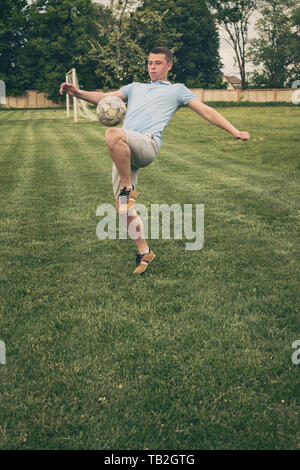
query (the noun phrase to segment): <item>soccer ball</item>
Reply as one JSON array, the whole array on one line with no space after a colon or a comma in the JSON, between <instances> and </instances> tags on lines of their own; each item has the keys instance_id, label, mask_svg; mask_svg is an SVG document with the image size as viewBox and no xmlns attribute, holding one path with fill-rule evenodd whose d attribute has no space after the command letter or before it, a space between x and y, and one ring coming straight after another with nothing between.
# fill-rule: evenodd
<instances>
[{"instance_id":1,"label":"soccer ball","mask_svg":"<svg viewBox=\"0 0 300 470\"><path fill-rule=\"evenodd\" d=\"M98 119L103 125L108 126L113 126L117 125L124 119L126 112L126 106L124 102L119 98L115 96L107 96L100 101L97 106L96 110L96 114Z\"/></svg>"}]
</instances>

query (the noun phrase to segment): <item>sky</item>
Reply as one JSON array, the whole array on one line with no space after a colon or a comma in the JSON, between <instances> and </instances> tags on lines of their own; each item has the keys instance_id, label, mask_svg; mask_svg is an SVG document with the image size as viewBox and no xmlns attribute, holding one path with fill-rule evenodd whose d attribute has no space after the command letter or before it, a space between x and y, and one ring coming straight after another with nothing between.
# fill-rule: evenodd
<instances>
[{"instance_id":1,"label":"sky","mask_svg":"<svg viewBox=\"0 0 300 470\"><path fill-rule=\"evenodd\" d=\"M224 65L222 70L224 75L234 75L240 78L240 74L239 71L238 66L235 65L235 53L233 49L226 41L227 35L224 31L220 30L220 35L221 39L220 44L220 51L219 51L222 64ZM255 38L255 31L254 26L257 19L257 15L252 18L250 22L249 31L249 39ZM96 3L100 3L108 5L110 0L92 0ZM249 72L253 70L253 67L251 67L251 64L248 64L246 68L246 72Z\"/></svg>"}]
</instances>

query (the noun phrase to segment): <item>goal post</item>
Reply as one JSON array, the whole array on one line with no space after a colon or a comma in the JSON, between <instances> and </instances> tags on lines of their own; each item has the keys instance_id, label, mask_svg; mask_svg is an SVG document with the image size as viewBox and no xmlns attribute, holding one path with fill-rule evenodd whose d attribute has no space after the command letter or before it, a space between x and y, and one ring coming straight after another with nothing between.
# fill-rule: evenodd
<instances>
[{"instance_id":1,"label":"goal post","mask_svg":"<svg viewBox=\"0 0 300 470\"><path fill-rule=\"evenodd\" d=\"M91 120L96 121L97 119L96 115L89 110L87 104L82 100L76 97L72 97L73 109L73 118L75 123L77 123L79 113L83 117L87 118ZM66 73L66 83L74 84L78 88L80 88L75 68L73 68ZM71 102L70 97L67 93L66 98L66 106L67 118L70 118L70 114Z\"/></svg>"}]
</instances>

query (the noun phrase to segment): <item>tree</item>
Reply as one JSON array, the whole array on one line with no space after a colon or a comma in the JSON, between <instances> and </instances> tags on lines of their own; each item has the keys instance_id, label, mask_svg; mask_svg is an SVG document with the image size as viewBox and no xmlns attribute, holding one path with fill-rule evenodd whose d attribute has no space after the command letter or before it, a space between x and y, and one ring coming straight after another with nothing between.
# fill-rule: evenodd
<instances>
[{"instance_id":1,"label":"tree","mask_svg":"<svg viewBox=\"0 0 300 470\"><path fill-rule=\"evenodd\" d=\"M299 70L299 0L262 0L260 3L261 7L260 12L262 17L256 22L257 37L251 41L248 56L249 58L258 69L251 74L252 86L258 87L279 88L283 88L288 80L291 81L291 75Z\"/></svg>"},{"instance_id":2,"label":"tree","mask_svg":"<svg viewBox=\"0 0 300 470\"><path fill-rule=\"evenodd\" d=\"M60 97L58 93L59 85L65 78L66 71L76 66L79 80L85 88L94 88L96 84L96 77L94 71L94 64L87 57L90 46L90 39L96 32L95 20L99 14L99 6L94 5L91 0L36 0L28 7L28 25L26 33L27 39L23 52L27 75L31 78L31 87L48 93L49 98L57 102Z\"/></svg>"},{"instance_id":3,"label":"tree","mask_svg":"<svg viewBox=\"0 0 300 470\"><path fill-rule=\"evenodd\" d=\"M104 14L97 22L97 35L90 41L91 47L88 55L95 62L95 69L102 88L117 88L130 81L135 80L141 69L144 65L145 55L131 36L130 27L130 14L136 7L136 0L120 0L118 1L110 0L110 5L105 9Z\"/></svg>"},{"instance_id":4,"label":"tree","mask_svg":"<svg viewBox=\"0 0 300 470\"><path fill-rule=\"evenodd\" d=\"M249 41L248 37L249 21L251 16L257 7L257 0L208 0L209 5L211 6L217 19L219 26L228 34L227 42L234 50L241 77L242 87L243 89L247 87L246 72L246 68L247 46Z\"/></svg>"},{"instance_id":5,"label":"tree","mask_svg":"<svg viewBox=\"0 0 300 470\"><path fill-rule=\"evenodd\" d=\"M291 16L292 26L291 52L291 60L290 75L287 82L287 86L291 86L294 80L299 80L300 74L300 7L298 2L293 11Z\"/></svg>"},{"instance_id":6,"label":"tree","mask_svg":"<svg viewBox=\"0 0 300 470\"><path fill-rule=\"evenodd\" d=\"M174 58L173 73L176 77L176 81L183 82L188 86L193 88L200 87L204 87L221 86L222 82L221 65L219 54L219 39L214 19L207 7L205 0L144 0L143 5L137 9L137 13L143 12L148 14L156 13L157 17L163 20L163 31L158 25L158 21L148 22L147 35L137 37L139 44L148 51L155 46L159 45L168 47L174 54Z\"/></svg>"},{"instance_id":7,"label":"tree","mask_svg":"<svg viewBox=\"0 0 300 470\"><path fill-rule=\"evenodd\" d=\"M26 10L27 3L26 0L1 0L0 7L0 80L5 80L7 93L11 95L19 94L23 92L22 84L22 80L24 69L24 65L22 61L22 52L25 42Z\"/></svg>"},{"instance_id":8,"label":"tree","mask_svg":"<svg viewBox=\"0 0 300 470\"><path fill-rule=\"evenodd\" d=\"M91 41L92 49L89 54L96 64L96 72L103 86L109 88L117 88L127 83L134 81L144 81L148 78L146 65L147 57L149 50L148 41L155 24L156 37L163 38L176 38L179 36L173 28L168 29L164 23L164 17L155 11L148 11L138 8L142 3L135 0L123 0L115 1L111 0L106 13L106 21L101 20L98 24L98 38Z\"/></svg>"}]
</instances>

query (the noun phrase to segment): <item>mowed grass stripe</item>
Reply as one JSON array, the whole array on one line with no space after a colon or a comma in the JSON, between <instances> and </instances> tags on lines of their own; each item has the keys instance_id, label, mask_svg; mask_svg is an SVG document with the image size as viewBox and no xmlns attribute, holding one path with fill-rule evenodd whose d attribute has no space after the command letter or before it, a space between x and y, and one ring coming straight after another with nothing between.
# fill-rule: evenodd
<instances>
[{"instance_id":1,"label":"mowed grass stripe","mask_svg":"<svg viewBox=\"0 0 300 470\"><path fill-rule=\"evenodd\" d=\"M96 216L96 209L102 203L115 205L111 185L111 171L112 163L107 151L103 136L99 135L99 125L87 125L84 121L83 125L77 124L66 127L64 132L59 138L59 144L64 151L65 161L57 160L58 167L64 166L68 169L70 193L72 193L78 216L82 218L82 222L86 229L81 232L85 237L84 243L90 254L89 266L97 270L97 276L110 275L121 275L122 257L126 259L126 255L115 240L105 240L99 241L96 234L96 227L99 220ZM117 252L117 264L113 263ZM123 247L130 242L123 241ZM132 262L135 256L132 255ZM82 244L79 249L82 250Z\"/></svg>"},{"instance_id":2,"label":"mowed grass stripe","mask_svg":"<svg viewBox=\"0 0 300 470\"><path fill-rule=\"evenodd\" d=\"M23 125L18 127L18 131L19 137L16 149L15 139L13 135L11 148L12 147L14 154L15 161L21 164L18 169L14 169L14 178L10 190L6 192L6 199L2 209L5 214L5 218L2 217L1 222L3 226L2 235L3 233L3 252L9 255L13 249L15 256L19 253L23 253L24 248L23 244L24 238L26 241L31 240L30 229L35 223L32 221L34 213L32 210L32 199L28 200L26 193L29 184L31 185L32 172L34 167L33 162L35 152L38 145L36 141L36 129L31 121L24 121ZM34 197L37 201L39 197L35 189ZM16 263L17 257L11 264ZM9 262L9 257L5 262ZM10 168L9 163L6 167Z\"/></svg>"},{"instance_id":3,"label":"mowed grass stripe","mask_svg":"<svg viewBox=\"0 0 300 470\"><path fill-rule=\"evenodd\" d=\"M50 214L49 230L54 230L68 206L77 213L67 219L62 232L40 233L42 241L48 240L52 259L24 272L24 278L32 283L30 294L14 297L12 289L5 300L10 309L6 314L2 337L9 346L8 365L2 370L5 387L1 412L1 445L5 448L193 449L198 448L296 448L298 439L297 367L292 365L290 358L296 323L294 290L291 286L296 278L294 272L282 283L282 258L273 256L272 239L260 238L260 230L253 230L249 236L253 244L248 247L244 232L239 225L224 227L224 218L207 217L210 236L201 252L187 253L181 240L154 241L158 262L144 279L133 279L126 274L127 264L116 260L123 252L124 259L134 252L131 241L94 242L89 233L92 216L86 206L93 203L94 180L90 185L96 156L86 143L87 132L77 128L80 138L73 140L78 148L76 166L72 158L77 148L59 148L64 131L53 121L43 138L47 143L48 131L54 143L59 135L60 144L50 146L45 162L36 155L35 172L25 191L29 202L36 186L46 209ZM164 203L168 195L157 182L160 171L156 163L140 174L142 192L144 201L152 201L154 188L158 188L158 195ZM50 184L40 188L38 174L47 183L45 174L48 169L52 175L59 174L58 195L64 194L64 201L58 200L58 210L55 214ZM270 255L263 266L259 249ZM182 131L180 121L173 121L178 134ZM79 217L73 230L69 227L74 217ZM80 231L80 223L88 225L86 233ZM73 136L69 125L66 142ZM186 196L180 195L179 203L186 203ZM214 175L207 181L213 189ZM46 245L39 252L43 261ZM284 263L293 260L290 252ZM190 182L182 174L184 186ZM45 191L50 191L48 204ZM71 197L75 188L79 195ZM9 257L14 260L13 249Z\"/></svg>"},{"instance_id":4,"label":"mowed grass stripe","mask_svg":"<svg viewBox=\"0 0 300 470\"><path fill-rule=\"evenodd\" d=\"M161 167L168 169L169 165L178 168L178 163L180 169L191 168L191 173L192 181L197 177L201 179L201 183L205 183L205 176L221 176L226 185L241 181L251 188L260 183L259 190L265 186L265 178L272 179L272 186L279 189L280 184L284 181L286 190L286 185L292 185L293 190L297 180L291 180L291 174L285 175L285 173L275 176L273 169L266 165L262 169L259 161L260 157L260 145L251 141L244 143L234 140L231 136L224 132L213 128L213 126L206 124L209 135L215 134L219 137L217 141L212 140L210 149L205 141L200 141L197 144L193 138L193 146L190 146L188 155L183 142L179 140L178 136L174 134L172 124L167 131L169 140L163 150L159 163ZM217 133L223 135L222 140L226 146L222 147L221 140ZM175 147L182 148L182 153L175 152ZM238 152L236 156L232 156L231 148L234 148L234 153ZM215 185L217 189L221 185L217 180ZM164 158L167 152L169 158ZM282 159L284 164L287 159ZM255 134L252 139L255 140ZM262 145L266 146L266 142Z\"/></svg>"},{"instance_id":5,"label":"mowed grass stripe","mask_svg":"<svg viewBox=\"0 0 300 470\"><path fill-rule=\"evenodd\" d=\"M263 187L259 186L252 191L249 190L244 178L241 175L240 186L236 180L236 187L232 189L222 183L223 189L216 192L214 188L219 186L222 179L222 174L214 175L213 180L206 178L212 187L203 192L203 177L197 185L192 182L184 186L179 182L185 179L185 166L190 165L187 157L180 167L180 174L172 187L173 175L167 176L167 169L157 175L159 182L158 187L163 187L172 193L172 188L183 196L186 203L200 203L200 198L196 201L194 195L198 193L202 196L201 202L206 205L206 247L210 245L210 224L209 220L213 219L215 232L216 224L221 229L216 233L219 237L219 243L223 246L224 237L230 249L231 243L240 232L235 229L244 229L245 235L245 247L247 252L253 250L250 243L255 244L253 255L258 248L257 241L264 234L265 243L262 247L263 252L268 245L285 253L291 248L291 243L295 241L295 200L292 204L293 213L289 214L287 197L283 194L284 204L281 208L278 203L278 199L274 200ZM178 168L175 162L173 173ZM268 188L268 181L265 181L265 187ZM217 236L212 236L215 241ZM178 160L175 155L174 160ZM282 234L286 235L282 239Z\"/></svg>"},{"instance_id":6,"label":"mowed grass stripe","mask_svg":"<svg viewBox=\"0 0 300 470\"><path fill-rule=\"evenodd\" d=\"M66 111L62 109L53 109L41 108L39 109L10 109L8 110L0 109L0 121L9 122L13 121L15 123L26 120L43 121L47 121L45 120L51 121L66 120ZM32 111L34 111L34 116L32 112Z\"/></svg>"},{"instance_id":7,"label":"mowed grass stripe","mask_svg":"<svg viewBox=\"0 0 300 470\"><path fill-rule=\"evenodd\" d=\"M85 183L87 192L93 196L97 194L100 201L114 204L114 201L111 182L111 177L112 161L109 155L105 141L105 134L106 128L98 123L89 123L89 125L84 122L80 122L66 128L67 140L69 143L71 151L69 154L70 162L74 168L76 168L77 174L81 177L82 183ZM76 154L76 158L72 157Z\"/></svg>"},{"instance_id":8,"label":"mowed grass stripe","mask_svg":"<svg viewBox=\"0 0 300 470\"><path fill-rule=\"evenodd\" d=\"M239 152L239 166L253 166L255 170L256 165L260 164L262 170L271 168L274 175L277 173L281 175L284 168L290 168L290 162L294 163L294 159L299 152L295 153L297 142L296 136L291 135L290 118L284 121L284 116L286 116L286 108L267 109L258 111L253 108L249 108L247 119L243 119L243 112L231 109L230 110L219 108L218 110L226 117L230 120L240 129L244 126L250 131L251 136L251 140L245 144L237 141L224 131L217 128L203 120L194 116L189 110L183 109L176 114L175 119L180 118L183 126L186 126L186 132L184 138L184 142L190 138L193 142L196 148L203 149L209 159L214 157L225 151L227 156L223 163L219 158L218 163L226 168L227 164L231 162L236 163L235 151ZM174 129L171 123L164 135L168 138L168 145L175 141L182 140L182 136L172 130ZM297 125L300 120L299 109L294 108L289 111L293 114L293 125ZM277 121L281 121L279 127L275 128L265 125L265 118L271 123L274 116ZM278 147L278 143L282 142L282 138L286 139L288 134L289 150L287 153L285 146ZM248 152L249 147L254 152ZM276 166L273 165L276 160Z\"/></svg>"},{"instance_id":9,"label":"mowed grass stripe","mask_svg":"<svg viewBox=\"0 0 300 470\"><path fill-rule=\"evenodd\" d=\"M241 177L240 187L229 190L225 184L223 191L224 196L218 191L215 199L209 190L205 200L209 200L209 205L213 204L219 210L212 219L222 228L217 232L219 245L228 252L228 259L233 258L239 260L245 258L245 253L238 247L238 253L232 252L232 245L231 241L237 239L238 230L244 225L247 230L245 237L246 258L252 252L252 258L260 260L261 265L268 261L269 251L265 254L268 247L280 250L278 259L282 258L284 253L293 256L296 250L291 248L291 243L295 241L291 236L291 231L295 233L295 219L287 214L285 207L281 208L275 205L268 210L266 206L266 199L272 202L272 198L265 192L263 195L263 187L254 188L254 194L248 191L248 186L244 189L246 180ZM184 180L184 165L189 165L189 161L177 155L177 159L182 163L180 167L180 175L175 182L174 186L185 198L185 202L194 201L195 187L193 182L183 187L181 180ZM167 169L162 176L160 171L157 178L161 180L163 187L168 189L172 195L172 175L167 179ZM261 247L262 259L258 253L257 240L261 238L262 233L265 233L264 241ZM220 177L216 176L213 180L208 179L214 193L214 187L218 185ZM210 227L209 222L206 222L206 247L211 245L207 231ZM211 219L214 214L208 205L208 218ZM228 223L234 223L231 230L228 230ZM287 198L283 195L285 204L288 204ZM174 166L174 173L178 167L175 162ZM202 190L203 178L199 184ZM255 269L254 265L252 274L256 274ZM173 155L170 155L169 161L172 161ZM281 234L285 232L285 238L282 238ZM155 174L155 168L150 168ZM192 196L188 197L188 190ZM295 209L295 204L293 200L293 209ZM240 210L244 213L244 220ZM257 198L256 193L262 196ZM243 212L242 207L247 205ZM276 229L275 235L271 233ZM286 275L282 273L282 279ZM281 225L278 228L278 221ZM251 230L249 235L249 225ZM253 250L254 242L256 246ZM224 246L224 237L226 242ZM237 205L237 197L239 202Z\"/></svg>"},{"instance_id":10,"label":"mowed grass stripe","mask_svg":"<svg viewBox=\"0 0 300 470\"><path fill-rule=\"evenodd\" d=\"M240 168L236 160L233 170L230 162L225 169L222 163L221 154L219 159L221 168L214 168L213 171L209 165L209 161L203 161L202 152L193 157L193 152L187 154L182 144L179 144L178 149L182 149L181 157L176 156L168 150L163 150L161 157L163 161L163 166L158 159L157 165L160 165L160 180L164 179L168 182L169 180L174 181L171 172L178 172L174 184L186 197L190 191L190 197L198 193L203 199L209 199L211 205L215 203L219 206L220 202L218 198L223 197L223 204L222 211L229 213L244 212L244 216L250 219L254 217L258 218L264 215L268 212L269 219L273 217L277 218L278 213L297 216L295 200L288 197L289 187L291 194L295 189L295 183L288 185L287 177L280 180L277 176L274 182L274 174L270 179L271 173L268 169L268 180L264 174L263 179L258 170L254 173L252 169L252 184L249 183L249 174L244 174L244 168ZM183 179L183 174L190 176L190 181L186 188L180 185L180 179ZM243 212L241 204L236 204L236 199L239 194L242 205L247 204ZM264 207L264 214L257 214L257 207ZM223 161L225 161L229 152L223 152ZM214 178L213 185L211 185L210 177ZM230 202L234 196L234 205ZM263 198L263 205L261 205L261 195ZM210 186L207 192L207 185L209 182ZM199 180L195 184L196 177ZM288 206L292 208L292 214L291 212ZM217 161L213 157L212 161ZM256 185L253 183L256 179ZM241 152L244 150L240 147ZM239 188L243 188L241 192ZM249 145L244 143L244 146ZM171 174L170 178L167 177Z\"/></svg>"},{"instance_id":11,"label":"mowed grass stripe","mask_svg":"<svg viewBox=\"0 0 300 470\"><path fill-rule=\"evenodd\" d=\"M15 334L7 338L7 344L14 345L9 348L10 358L14 358L18 348L22 348L23 354L9 372L16 373L13 382L16 387L24 373L28 378L35 374L39 374L39 397L37 402L31 399L37 392L35 380L31 380L28 389L28 393L20 404L18 414L13 413L12 419L9 423L8 428L13 435L13 429L20 426L24 420L31 423L34 432L35 427L40 428L47 405L43 405L43 395L51 402L52 390L54 402L58 388L65 383L65 378L71 379L74 364L74 360L71 356L71 367L64 363L65 352L68 347L65 342L71 336L76 343L85 347L85 337L84 333L86 324L80 317L83 312L77 306L78 292L74 292L74 284L82 280L76 276L72 263L64 262L67 270L73 270L71 284L65 278L65 286L63 292L57 292L57 283L55 277L59 276L56 265L56 273L52 273L53 264L42 258L54 255L53 249L45 253L44 248L37 244L37 252L38 260L44 269L40 270L38 265L31 264L31 276L24 276L26 288L30 288L25 297L18 295L19 299L17 309L18 329L11 329ZM49 219L48 226L49 233L45 232L44 217L50 214L53 194L47 185L48 178L56 176L53 165L58 150L54 144L47 146L47 155L40 154L34 161L33 170L33 176L23 196L32 202L32 195L38 187L37 197L43 200L41 211L37 215L33 230L39 243L41 235L44 242L48 240L47 249L53 240L48 238L55 219ZM44 446L43 433L35 435L37 445ZM31 322L24 323L28 316L28 309L34 317L34 328ZM53 420L48 414L48 419L54 423L59 412L54 405ZM34 370L29 358L34 351ZM47 136L51 142L55 142L54 133ZM78 367L75 366L75 391L76 386ZM56 190L60 188L61 179L58 177ZM2 331L6 333L11 325L7 324ZM8 312L13 313L11 308L7 308L5 312L7 317ZM60 380L57 368L60 364L61 376ZM23 267L27 271L26 262L24 258ZM71 334L73 325L77 333ZM59 356L60 347L62 347L63 355ZM49 438L47 427L43 430ZM12 389L11 393L13 401L15 397ZM99 405L98 396L94 404ZM64 433L60 443L64 443ZM57 438L54 443L60 442L56 433ZM44 136L42 130L38 136ZM50 195L50 202L46 197ZM56 313L60 311L58 319ZM45 375L42 370L47 370ZM68 312L64 312L67 306ZM76 395L80 394L80 388ZM73 400L71 395L71 405Z\"/></svg>"},{"instance_id":12,"label":"mowed grass stripe","mask_svg":"<svg viewBox=\"0 0 300 470\"><path fill-rule=\"evenodd\" d=\"M22 178L25 163L24 147L26 140L27 130L30 124L25 121L10 129L6 122L0 124L1 141L0 146L0 158L1 172L0 176L1 180L0 190L6 200L8 200L9 194L14 191ZM2 211L4 208L2 204Z\"/></svg>"},{"instance_id":13,"label":"mowed grass stripe","mask_svg":"<svg viewBox=\"0 0 300 470\"><path fill-rule=\"evenodd\" d=\"M84 187L82 193L78 195L76 190L76 197L79 197L84 205L85 213L88 215L87 226L91 232L86 234L88 239L94 237L93 241L95 252L95 259L101 269L105 272L112 270L116 276L122 276L123 269L133 270L135 257L135 249L133 244L129 240L113 240L99 241L96 237L96 227L99 220L96 216L96 209L101 204L111 204L114 208L115 204L112 188L111 180L112 162L107 149L105 141L105 129L97 123L91 123L88 125L84 122L66 127L65 132L68 138L62 137L60 140L62 147L68 146L68 152L66 152L68 160L68 165L72 170L75 182L80 179L78 186ZM117 254L118 254L115 262L113 261Z\"/></svg>"},{"instance_id":14,"label":"mowed grass stripe","mask_svg":"<svg viewBox=\"0 0 300 470\"><path fill-rule=\"evenodd\" d=\"M14 223L9 234L6 234L5 242L6 246L5 252L6 256L6 281L11 291L11 296L7 295L8 309L17 309L21 306L15 303L15 299L25 305L25 309L19 313L19 318L27 314L26 308L27 304L40 312L42 309L43 288L47 291L49 284L56 276L54 259L57 261L59 236L57 238L57 220L59 216L60 205L64 205L63 182L55 168L54 162L51 154L44 152L44 146L41 137L44 132L40 125L37 126L31 122L27 131L24 136L29 138L35 136L37 140L31 143L29 152L24 146L24 151L26 155L26 168L22 176L22 185L19 186L18 191L14 196L15 211ZM36 297L37 305L32 304L32 291ZM27 291L31 294L26 299ZM52 149L50 144L47 149ZM14 283L10 282L14 279Z\"/></svg>"}]
</instances>

